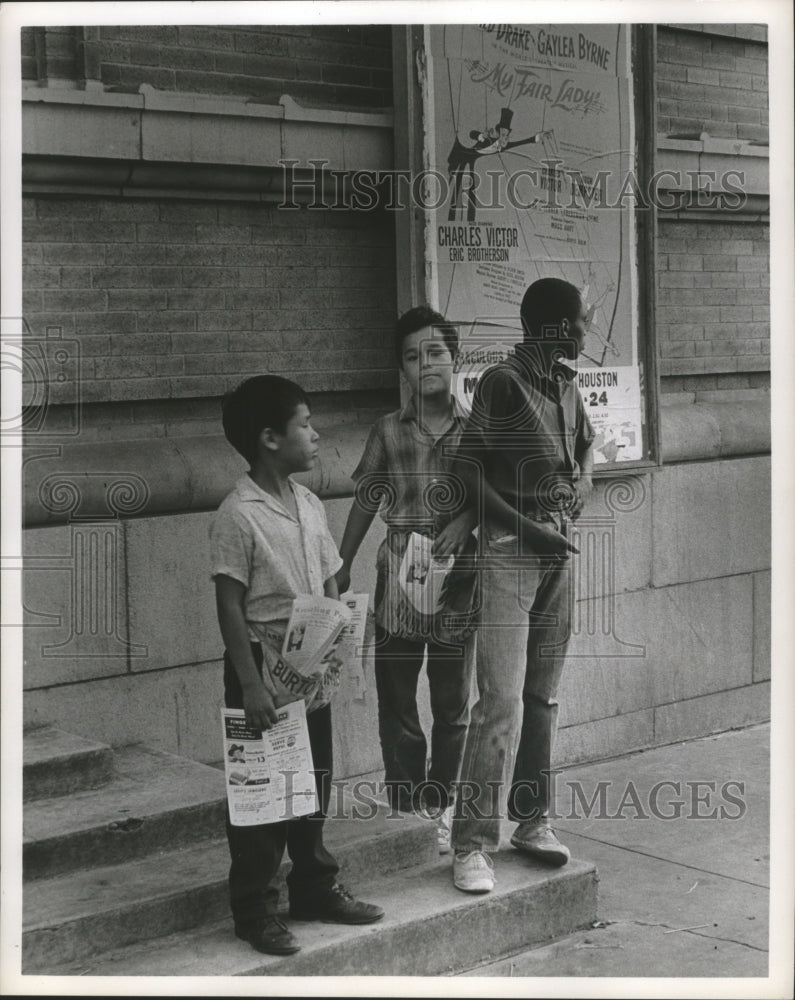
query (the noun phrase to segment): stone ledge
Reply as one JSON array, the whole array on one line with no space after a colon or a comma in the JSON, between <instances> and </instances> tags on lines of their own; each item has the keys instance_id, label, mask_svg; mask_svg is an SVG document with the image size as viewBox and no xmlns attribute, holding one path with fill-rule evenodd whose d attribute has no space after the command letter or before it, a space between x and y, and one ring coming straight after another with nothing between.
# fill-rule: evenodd
<instances>
[{"instance_id":1,"label":"stone ledge","mask_svg":"<svg viewBox=\"0 0 795 1000\"><path fill-rule=\"evenodd\" d=\"M764 143L716 137L703 132L697 135L657 135L655 168L660 179L656 203L663 219L681 211L687 219L694 213L705 213L709 219L718 212L734 217L751 215L765 217L769 212L770 179L769 174L769 147Z\"/></svg>"},{"instance_id":2,"label":"stone ledge","mask_svg":"<svg viewBox=\"0 0 795 1000\"><path fill-rule=\"evenodd\" d=\"M157 514L215 509L238 477L246 471L246 464L221 435L195 437L135 440L112 443L64 444L61 457L35 459L28 463L24 487L24 522L26 527L64 523L71 520ZM352 484L349 477L360 457L370 428L363 425L340 424L322 429L324 447L318 462L312 472L295 477L325 499L352 495ZM118 490L130 491L125 511L113 506ZM60 496L68 503L68 509L61 509Z\"/></svg>"},{"instance_id":3,"label":"stone ledge","mask_svg":"<svg viewBox=\"0 0 795 1000\"><path fill-rule=\"evenodd\" d=\"M129 478L142 499L139 507L116 512L121 516L150 515L216 508L238 476L245 472L245 464L221 436L62 445L62 457L45 457L27 463L24 487L24 522L26 527L61 524L77 517L112 517L107 501L113 489L123 488ZM767 397L739 402L666 403L660 410L663 462L671 463L770 453L770 406ZM335 424L321 428L324 444L318 464L311 472L297 478L324 499L352 496L350 474L358 463L369 428L363 425ZM52 500L59 486L73 490L71 505L65 510Z\"/></svg>"},{"instance_id":4,"label":"stone ledge","mask_svg":"<svg viewBox=\"0 0 795 1000\"><path fill-rule=\"evenodd\" d=\"M670 463L734 456L770 453L771 442L770 413L769 398L763 397L733 402L699 401L681 404L668 403L660 409L663 462Z\"/></svg>"},{"instance_id":5,"label":"stone ledge","mask_svg":"<svg viewBox=\"0 0 795 1000\"><path fill-rule=\"evenodd\" d=\"M104 107L118 107L198 114L220 115L226 117L254 117L301 121L321 121L326 124L351 124L392 129L394 116L390 108L370 112L347 110L335 107L313 107L300 104L288 95L282 95L277 105L268 104L253 98L236 98L229 96L190 94L160 90L148 84L141 84L136 92L117 92L104 89L76 90L24 85L21 100L26 103L53 104Z\"/></svg>"},{"instance_id":6,"label":"stone ledge","mask_svg":"<svg viewBox=\"0 0 795 1000\"><path fill-rule=\"evenodd\" d=\"M673 151L681 153L698 153L719 156L751 157L769 159L769 145L748 140L712 136L706 132L702 132L697 135L675 135L657 134L657 151Z\"/></svg>"},{"instance_id":7,"label":"stone ledge","mask_svg":"<svg viewBox=\"0 0 795 1000\"><path fill-rule=\"evenodd\" d=\"M322 150L330 169L353 170L391 170L393 116L390 110L372 112L304 107L285 94L275 106L250 101L171 94L143 85L137 94L26 88L22 96L23 122L23 155L56 159L68 157L92 160L103 158L130 162L201 164L208 167L277 168L282 157L305 165Z\"/></svg>"}]
</instances>

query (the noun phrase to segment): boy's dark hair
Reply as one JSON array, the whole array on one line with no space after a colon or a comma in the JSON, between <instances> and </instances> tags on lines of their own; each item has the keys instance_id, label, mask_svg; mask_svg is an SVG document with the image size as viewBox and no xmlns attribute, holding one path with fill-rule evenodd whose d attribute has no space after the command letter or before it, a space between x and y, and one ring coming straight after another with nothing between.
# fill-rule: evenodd
<instances>
[{"instance_id":1,"label":"boy's dark hair","mask_svg":"<svg viewBox=\"0 0 795 1000\"><path fill-rule=\"evenodd\" d=\"M269 428L283 435L287 424L300 404L310 405L308 396L300 386L290 380L274 375L262 375L247 379L222 399L222 424L227 441L250 463L256 459L259 436L264 428Z\"/></svg>"},{"instance_id":2,"label":"boy's dark hair","mask_svg":"<svg viewBox=\"0 0 795 1000\"><path fill-rule=\"evenodd\" d=\"M541 339L544 335L544 330L558 328L564 318L575 320L580 309L582 300L580 290L569 282L559 278L549 277L540 279L531 284L526 291L521 304L520 312L525 338Z\"/></svg>"},{"instance_id":3,"label":"boy's dark hair","mask_svg":"<svg viewBox=\"0 0 795 1000\"><path fill-rule=\"evenodd\" d=\"M446 346L454 358L457 353L459 344L457 328L446 320L444 316L426 305L420 305L409 310L398 319L395 329L395 347L398 363L402 365L402 353L403 343L406 337L426 327L430 327L439 332Z\"/></svg>"}]
</instances>

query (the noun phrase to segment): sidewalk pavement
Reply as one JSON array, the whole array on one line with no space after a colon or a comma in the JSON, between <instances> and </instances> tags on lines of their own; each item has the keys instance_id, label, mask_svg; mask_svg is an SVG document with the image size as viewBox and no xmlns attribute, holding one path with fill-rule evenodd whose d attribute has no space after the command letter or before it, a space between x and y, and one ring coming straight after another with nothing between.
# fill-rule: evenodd
<instances>
[{"instance_id":1,"label":"sidewalk pavement","mask_svg":"<svg viewBox=\"0 0 795 1000\"><path fill-rule=\"evenodd\" d=\"M557 774L555 828L574 856L596 862L600 878L597 926L564 939L472 970L467 976L758 977L768 975L769 815L769 725L762 725L590 764L572 766Z\"/></svg>"}]
</instances>

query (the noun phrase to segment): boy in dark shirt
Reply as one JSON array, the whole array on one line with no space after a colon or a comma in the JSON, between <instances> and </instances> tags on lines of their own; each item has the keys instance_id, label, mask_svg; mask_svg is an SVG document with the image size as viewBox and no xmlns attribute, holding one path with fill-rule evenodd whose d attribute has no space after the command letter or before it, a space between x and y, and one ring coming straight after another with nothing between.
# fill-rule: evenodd
<instances>
[{"instance_id":1,"label":"boy in dark shirt","mask_svg":"<svg viewBox=\"0 0 795 1000\"><path fill-rule=\"evenodd\" d=\"M549 826L549 773L558 706L555 700L570 632L569 551L576 551L567 538L567 522L578 515L591 489L593 432L568 362L576 359L583 347L588 321L579 289L562 279L545 278L528 287L521 306L524 339L512 357L483 373L476 390L470 420L463 438L456 470L467 483L471 501L483 497L482 615L477 642L478 701L473 708L461 776L469 801L453 823L454 884L465 892L488 892L495 884L489 853L497 851L507 788L507 815L519 824L510 843L551 865L565 864L570 855Z\"/></svg>"}]
</instances>

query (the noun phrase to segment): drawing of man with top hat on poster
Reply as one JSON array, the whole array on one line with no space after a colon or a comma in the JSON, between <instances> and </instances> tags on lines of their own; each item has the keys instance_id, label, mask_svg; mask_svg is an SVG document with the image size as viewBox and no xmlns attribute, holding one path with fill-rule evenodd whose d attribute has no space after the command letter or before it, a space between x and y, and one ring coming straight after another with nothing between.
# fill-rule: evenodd
<instances>
[{"instance_id":1,"label":"drawing of man with top hat on poster","mask_svg":"<svg viewBox=\"0 0 795 1000\"><path fill-rule=\"evenodd\" d=\"M457 220L459 205L463 210L462 193L466 193L467 203L467 221L475 222L477 201L475 193L474 166L479 157L501 153L510 149L529 144L540 142L551 133L544 131L538 132L531 136L520 140L509 141L513 111L509 108L502 108L499 123L485 131L472 130L468 135L475 143L470 146L465 146L456 138L448 158L448 166L452 190L448 221Z\"/></svg>"}]
</instances>

